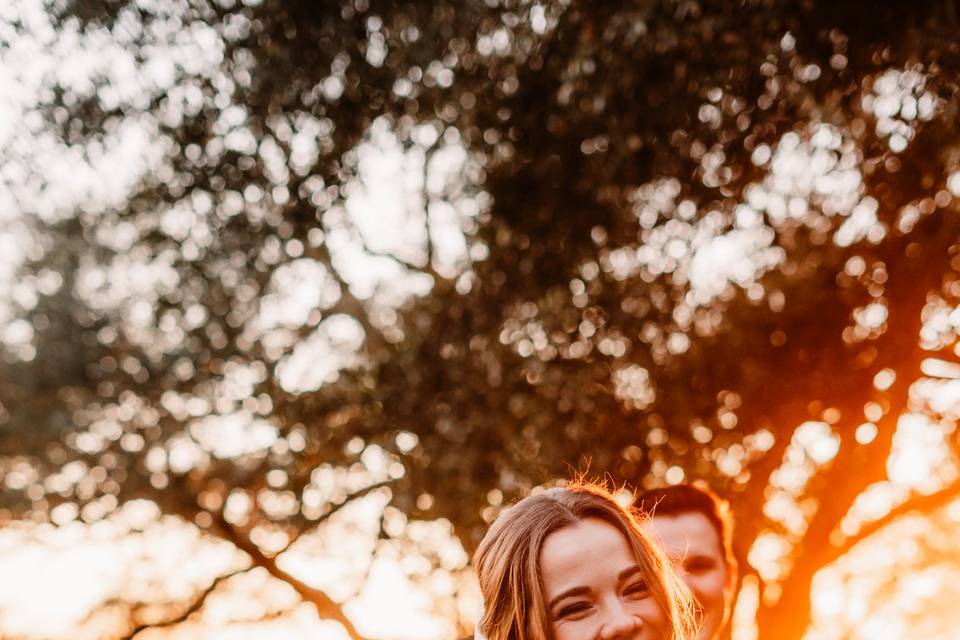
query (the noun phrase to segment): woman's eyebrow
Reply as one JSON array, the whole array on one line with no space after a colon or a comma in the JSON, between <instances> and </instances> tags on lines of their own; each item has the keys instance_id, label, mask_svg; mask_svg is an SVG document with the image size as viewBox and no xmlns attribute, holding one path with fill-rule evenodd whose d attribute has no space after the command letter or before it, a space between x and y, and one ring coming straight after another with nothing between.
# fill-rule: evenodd
<instances>
[{"instance_id":1,"label":"woman's eyebrow","mask_svg":"<svg viewBox=\"0 0 960 640\"><path fill-rule=\"evenodd\" d=\"M621 582L641 572L640 566L634 565L620 572L617 580Z\"/></svg>"},{"instance_id":2,"label":"woman's eyebrow","mask_svg":"<svg viewBox=\"0 0 960 640\"><path fill-rule=\"evenodd\" d=\"M586 595L590 593L590 588L583 586L582 586L569 589L559 594L548 602L548 609L552 609L557 603L566 598L581 595Z\"/></svg>"}]
</instances>

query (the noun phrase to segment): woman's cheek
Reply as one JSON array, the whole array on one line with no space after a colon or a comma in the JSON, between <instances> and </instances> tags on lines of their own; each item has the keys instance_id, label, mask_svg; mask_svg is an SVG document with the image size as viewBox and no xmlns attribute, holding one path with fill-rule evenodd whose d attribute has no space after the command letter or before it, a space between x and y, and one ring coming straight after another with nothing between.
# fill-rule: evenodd
<instances>
[{"instance_id":1,"label":"woman's cheek","mask_svg":"<svg viewBox=\"0 0 960 640\"><path fill-rule=\"evenodd\" d=\"M668 633L667 616L652 597L643 601L642 605L642 609L639 613L644 625L654 632L655 637L660 638L668 638Z\"/></svg>"},{"instance_id":2,"label":"woman's cheek","mask_svg":"<svg viewBox=\"0 0 960 640\"><path fill-rule=\"evenodd\" d=\"M555 640L582 640L585 638L592 638L593 636L589 635L589 626L588 621L582 620L566 620L554 625L554 636Z\"/></svg>"}]
</instances>

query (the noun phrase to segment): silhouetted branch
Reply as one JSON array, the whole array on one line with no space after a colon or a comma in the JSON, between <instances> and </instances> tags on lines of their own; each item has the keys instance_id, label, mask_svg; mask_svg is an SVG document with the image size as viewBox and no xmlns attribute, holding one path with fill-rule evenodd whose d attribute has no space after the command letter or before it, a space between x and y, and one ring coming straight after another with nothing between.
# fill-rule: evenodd
<instances>
[{"instance_id":1,"label":"silhouetted branch","mask_svg":"<svg viewBox=\"0 0 960 640\"><path fill-rule=\"evenodd\" d=\"M212 593L226 580L249 570L249 567L245 567L219 576L205 589L197 594L189 605L180 613L174 617L160 622L152 623L142 623L137 625L127 634L117 640L131 640L141 632L148 629L165 628L184 622L190 616L201 609L205 603L208 596Z\"/></svg>"},{"instance_id":2,"label":"silhouetted branch","mask_svg":"<svg viewBox=\"0 0 960 640\"><path fill-rule=\"evenodd\" d=\"M312 587L279 567L277 559L280 554L268 556L249 538L245 531L227 520L222 509L218 511L200 509L201 512L209 514L213 520L212 525L205 531L233 544L248 555L254 565L264 568L272 576L290 585L306 601L314 605L320 617L337 621L345 628L352 640L364 640L342 609L341 605L331 598L323 591ZM179 487L185 497L181 502L181 507L197 511L198 492L192 488L183 476L175 476L171 482ZM349 502L378 488L383 485L372 485L350 495L343 503L337 505L318 520L315 525L326 520Z\"/></svg>"},{"instance_id":3,"label":"silhouetted branch","mask_svg":"<svg viewBox=\"0 0 960 640\"><path fill-rule=\"evenodd\" d=\"M384 346L385 340L380 330L371 321L365 303L354 295L350 290L349 285L335 268L328 248L324 243L319 246L308 249L306 255L315 259L327 267L329 272L336 282L340 290L340 297L336 304L326 310L327 315L342 313L349 315L355 319L363 328L372 351L377 351Z\"/></svg>"},{"instance_id":4,"label":"silhouetted branch","mask_svg":"<svg viewBox=\"0 0 960 640\"><path fill-rule=\"evenodd\" d=\"M436 141L424 150L424 160L422 172L422 191L424 214L424 224L426 239L426 255L427 265L431 273L433 273L434 250L431 232L430 204L430 197L428 186L429 163L431 154L437 145Z\"/></svg>"},{"instance_id":5,"label":"silhouetted branch","mask_svg":"<svg viewBox=\"0 0 960 640\"><path fill-rule=\"evenodd\" d=\"M419 266L401 258L393 253L377 251L370 248L360 232L357 230L355 234L361 243L363 248L364 252L371 256L390 259L405 269L411 271L424 273L430 275L436 280L441 279L441 277L432 266L432 250L428 251L428 255L425 265ZM432 242L429 237L428 231L427 246L432 247Z\"/></svg>"},{"instance_id":6,"label":"silhouetted branch","mask_svg":"<svg viewBox=\"0 0 960 640\"><path fill-rule=\"evenodd\" d=\"M275 557L269 557L260 550L258 546L224 518L223 513L218 513L215 517L214 525L222 533L224 538L228 539L249 556L254 564L267 570L271 575L293 587L302 598L314 605L320 617L335 620L343 626L352 640L363 640L363 638L343 611L341 605L320 590L313 588L279 567Z\"/></svg>"},{"instance_id":7,"label":"silhouetted branch","mask_svg":"<svg viewBox=\"0 0 960 640\"><path fill-rule=\"evenodd\" d=\"M363 497L381 488L391 485L395 481L389 480L373 484L349 495L343 502L333 505L330 510L323 514L314 521L313 527L298 532L297 535L292 536L289 542L274 555L275 558L281 555L306 534L314 530L356 499Z\"/></svg>"},{"instance_id":8,"label":"silhouetted branch","mask_svg":"<svg viewBox=\"0 0 960 640\"><path fill-rule=\"evenodd\" d=\"M915 496L894 508L881 518L868 522L855 534L846 538L842 545L831 547L832 553L835 559L839 558L859 543L880 531L899 518L913 512L928 513L938 508L945 506L960 497L960 481L956 481L933 494Z\"/></svg>"}]
</instances>

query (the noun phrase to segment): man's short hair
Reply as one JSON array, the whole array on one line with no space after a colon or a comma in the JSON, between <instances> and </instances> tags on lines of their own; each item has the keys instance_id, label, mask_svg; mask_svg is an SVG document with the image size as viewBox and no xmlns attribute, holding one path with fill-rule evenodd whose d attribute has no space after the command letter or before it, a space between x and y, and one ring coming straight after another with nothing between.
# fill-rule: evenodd
<instances>
[{"instance_id":1,"label":"man's short hair","mask_svg":"<svg viewBox=\"0 0 960 640\"><path fill-rule=\"evenodd\" d=\"M732 547L733 535L733 521L729 503L706 487L687 484L682 484L649 490L639 496L634 504L649 517L682 515L688 513L698 513L705 516L717 533L722 547L727 565L735 568L736 562Z\"/></svg>"}]
</instances>

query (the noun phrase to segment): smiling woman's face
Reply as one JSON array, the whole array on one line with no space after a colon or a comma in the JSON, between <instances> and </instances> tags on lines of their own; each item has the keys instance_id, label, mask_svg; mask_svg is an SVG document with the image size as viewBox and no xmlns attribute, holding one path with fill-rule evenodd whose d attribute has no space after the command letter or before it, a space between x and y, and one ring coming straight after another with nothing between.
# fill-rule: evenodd
<instances>
[{"instance_id":1,"label":"smiling woman's face","mask_svg":"<svg viewBox=\"0 0 960 640\"><path fill-rule=\"evenodd\" d=\"M667 617L648 589L627 540L617 528L602 519L588 518L576 524L551 533L544 542L540 555L540 565L547 612L556 640L662 640L670 637Z\"/></svg>"}]
</instances>

